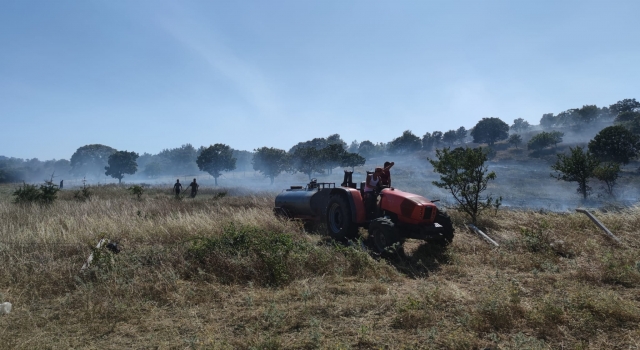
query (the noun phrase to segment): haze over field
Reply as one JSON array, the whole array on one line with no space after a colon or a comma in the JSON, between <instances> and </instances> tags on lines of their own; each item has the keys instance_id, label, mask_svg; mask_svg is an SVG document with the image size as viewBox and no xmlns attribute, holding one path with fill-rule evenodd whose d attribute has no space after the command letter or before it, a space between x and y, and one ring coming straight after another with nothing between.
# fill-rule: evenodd
<instances>
[{"instance_id":1,"label":"haze over field","mask_svg":"<svg viewBox=\"0 0 640 350\"><path fill-rule=\"evenodd\" d=\"M344 140L387 142L409 128L419 136L428 131L471 127L483 117L498 117L508 122L519 117L537 125L543 113L558 112L588 104L606 106L618 100L637 96L640 23L636 19L640 4L635 1L557 1L520 2L505 1L401 2L328 1L312 3L292 1L227 3L202 1L72 2L33 1L0 3L0 104L0 116L5 132L0 140L0 155L22 158L68 159L78 147L88 144L105 144L120 150L155 153L188 143L196 146L223 143L243 151L265 146L288 149L297 142L339 133Z\"/></svg>"}]
</instances>

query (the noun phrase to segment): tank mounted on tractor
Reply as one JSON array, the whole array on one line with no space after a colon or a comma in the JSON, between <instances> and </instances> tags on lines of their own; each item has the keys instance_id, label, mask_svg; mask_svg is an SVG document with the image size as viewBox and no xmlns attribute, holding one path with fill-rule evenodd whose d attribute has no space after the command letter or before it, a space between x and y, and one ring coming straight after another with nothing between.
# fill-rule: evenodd
<instances>
[{"instance_id":1,"label":"tank mounted on tractor","mask_svg":"<svg viewBox=\"0 0 640 350\"><path fill-rule=\"evenodd\" d=\"M358 238L358 227L366 228L376 250L382 252L386 248L407 238L423 240L445 246L453 240L454 230L451 220L445 212L438 209L434 203L419 195L406 192L393 188L382 188L379 192L379 198L371 211L367 212L364 192L365 182L361 182L359 188L351 181L352 172L345 171L344 181L339 188L333 183L318 182L314 178L305 186L292 186L276 196L274 214L293 219L299 219L309 222L326 223L328 233L333 239L342 240Z\"/></svg>"}]
</instances>

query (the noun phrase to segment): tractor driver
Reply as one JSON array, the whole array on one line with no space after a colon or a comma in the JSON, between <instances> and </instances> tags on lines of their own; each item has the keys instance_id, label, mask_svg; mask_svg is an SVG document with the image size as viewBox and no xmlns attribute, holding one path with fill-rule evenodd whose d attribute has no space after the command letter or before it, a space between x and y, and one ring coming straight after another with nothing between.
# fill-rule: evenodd
<instances>
[{"instance_id":1,"label":"tractor driver","mask_svg":"<svg viewBox=\"0 0 640 350\"><path fill-rule=\"evenodd\" d=\"M377 203L377 199L378 193L382 184L381 180L383 172L383 168L377 167L373 173L367 175L364 192L364 199L367 216L367 218L371 218L375 212L375 208Z\"/></svg>"},{"instance_id":2,"label":"tractor driver","mask_svg":"<svg viewBox=\"0 0 640 350\"><path fill-rule=\"evenodd\" d=\"M391 181L390 168L394 166L395 162L388 162L388 161L384 163L384 167L381 176L381 185L387 187L391 187Z\"/></svg>"}]
</instances>

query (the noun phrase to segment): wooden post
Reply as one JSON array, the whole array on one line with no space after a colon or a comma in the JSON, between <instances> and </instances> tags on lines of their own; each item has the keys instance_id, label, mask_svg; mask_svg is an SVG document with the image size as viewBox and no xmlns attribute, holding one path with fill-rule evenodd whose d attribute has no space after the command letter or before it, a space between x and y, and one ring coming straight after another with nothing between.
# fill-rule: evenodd
<instances>
[{"instance_id":1,"label":"wooden post","mask_svg":"<svg viewBox=\"0 0 640 350\"><path fill-rule=\"evenodd\" d=\"M611 238L615 240L617 243L621 243L620 239L614 235L596 218L589 212L587 210L578 208L577 210L576 208L576 212L584 213L585 214L602 230Z\"/></svg>"},{"instance_id":2,"label":"wooden post","mask_svg":"<svg viewBox=\"0 0 640 350\"><path fill-rule=\"evenodd\" d=\"M499 244L492 239L473 224L468 224L468 227L474 231L478 234L488 242L496 246L497 247L499 247Z\"/></svg>"}]
</instances>

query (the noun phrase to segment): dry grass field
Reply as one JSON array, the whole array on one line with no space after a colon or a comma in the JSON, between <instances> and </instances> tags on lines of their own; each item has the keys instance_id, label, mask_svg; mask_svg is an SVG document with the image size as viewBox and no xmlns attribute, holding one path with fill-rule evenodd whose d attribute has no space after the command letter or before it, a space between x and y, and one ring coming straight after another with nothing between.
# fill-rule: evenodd
<instances>
[{"instance_id":1,"label":"dry grass field","mask_svg":"<svg viewBox=\"0 0 640 350\"><path fill-rule=\"evenodd\" d=\"M196 199L175 199L164 190L148 188L139 201L122 187L110 185L92 188L93 196L84 202L75 198L72 190L64 190L52 206L11 204L12 186L0 187L0 300L13 303L13 312L0 317L0 348L31 349L84 348L107 349L314 349L640 349L640 208L595 213L622 241L621 246L610 241L584 214L505 210L483 217L480 226L502 245L495 249L464 228L464 216L450 209L456 228L456 239L446 251L415 241L408 241L401 250L382 258L370 255L359 243L346 246L332 242L317 233L306 233L300 223L279 220L272 215L273 193L250 193L229 187L226 196L217 195L221 190L203 189ZM122 251L117 255L97 249L92 266L82 273L79 269L102 236L121 243Z\"/></svg>"}]
</instances>

